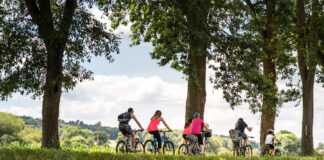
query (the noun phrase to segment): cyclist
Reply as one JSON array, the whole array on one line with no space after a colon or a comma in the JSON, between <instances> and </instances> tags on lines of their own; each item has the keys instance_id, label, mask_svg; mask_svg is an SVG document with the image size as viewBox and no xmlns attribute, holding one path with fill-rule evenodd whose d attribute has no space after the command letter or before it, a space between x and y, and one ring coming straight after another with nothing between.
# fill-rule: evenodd
<instances>
[{"instance_id":1,"label":"cyclist","mask_svg":"<svg viewBox=\"0 0 324 160\"><path fill-rule=\"evenodd\" d=\"M239 118L236 124L235 125L235 130L238 130L239 134L239 136L241 136L244 141L243 146L244 147L245 147L248 141L248 138L246 133L244 132L245 128L250 132L252 131L252 127L250 127L244 122L243 118Z\"/></svg>"},{"instance_id":2,"label":"cyclist","mask_svg":"<svg viewBox=\"0 0 324 160\"><path fill-rule=\"evenodd\" d=\"M129 126L129 121L132 119L136 120L135 121L141 129L143 132L144 130L144 129L137 119L135 115L134 116L134 112L133 108L129 108L127 112L123 113L118 116L119 125L119 129L124 136L131 136L132 138L132 140L131 149L134 150L135 144L135 136L134 131L133 133L130 125Z\"/></svg>"},{"instance_id":3,"label":"cyclist","mask_svg":"<svg viewBox=\"0 0 324 160\"><path fill-rule=\"evenodd\" d=\"M148 130L149 133L153 135L153 137L157 139L158 145L158 153L161 154L161 146L162 146L161 142L161 138L160 134L158 130L158 126L161 120L163 123L166 126L170 132L172 131L165 121L164 120L161 115L162 115L161 111L159 110L158 109L152 117L147 130Z\"/></svg>"},{"instance_id":4,"label":"cyclist","mask_svg":"<svg viewBox=\"0 0 324 160\"><path fill-rule=\"evenodd\" d=\"M265 143L267 147L271 150L272 150L272 155L275 155L275 148L273 144L273 143L275 139L279 144L281 143L274 135L274 131L271 129L270 129L266 132L268 133L266 137Z\"/></svg>"},{"instance_id":5,"label":"cyclist","mask_svg":"<svg viewBox=\"0 0 324 160\"><path fill-rule=\"evenodd\" d=\"M187 139L188 139L187 135L191 133L192 125L192 119L188 119L185 124L183 132L184 143L186 144L187 143Z\"/></svg>"},{"instance_id":6,"label":"cyclist","mask_svg":"<svg viewBox=\"0 0 324 160\"><path fill-rule=\"evenodd\" d=\"M200 119L200 115L197 111L196 113L195 111L194 116L195 119L192 120L192 125L191 134L193 134L197 136L200 147L201 154L205 153L204 152L203 140L202 136L201 131L202 126L208 130L210 132L212 131L205 125L204 121Z\"/></svg>"}]
</instances>

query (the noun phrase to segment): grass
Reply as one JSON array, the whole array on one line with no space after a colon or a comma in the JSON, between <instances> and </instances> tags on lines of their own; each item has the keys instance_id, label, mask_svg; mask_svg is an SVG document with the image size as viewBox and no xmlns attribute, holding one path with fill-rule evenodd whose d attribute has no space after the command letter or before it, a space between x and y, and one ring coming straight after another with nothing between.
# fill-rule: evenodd
<instances>
[{"instance_id":1,"label":"grass","mask_svg":"<svg viewBox=\"0 0 324 160\"><path fill-rule=\"evenodd\" d=\"M135 153L123 154L115 154L112 148L102 147L83 148L79 147L71 148L63 148L59 150L55 149L43 149L35 146L11 145L9 146L0 146L0 160L133 160L137 159L144 160L233 160L231 159L240 160L250 159L253 160L268 160L272 159L281 160L323 160L324 157L256 157L246 158L242 157L222 156L174 156L146 155L141 153L133 154Z\"/></svg>"}]
</instances>

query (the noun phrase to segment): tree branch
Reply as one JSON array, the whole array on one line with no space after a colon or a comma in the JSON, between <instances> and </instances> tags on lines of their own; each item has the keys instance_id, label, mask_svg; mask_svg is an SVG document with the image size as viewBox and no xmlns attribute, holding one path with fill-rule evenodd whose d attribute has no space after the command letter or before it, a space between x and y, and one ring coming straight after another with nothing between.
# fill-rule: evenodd
<instances>
[{"instance_id":1,"label":"tree branch","mask_svg":"<svg viewBox=\"0 0 324 160\"><path fill-rule=\"evenodd\" d=\"M27 7L28 11L31 16L34 23L38 24L40 18L39 15L40 17L40 12L35 1L36 0L25 0L25 3Z\"/></svg>"},{"instance_id":2,"label":"tree branch","mask_svg":"<svg viewBox=\"0 0 324 160\"><path fill-rule=\"evenodd\" d=\"M259 29L260 34L264 35L263 34L263 31L261 25L261 24L258 19L257 16L256 11L254 7L254 6L250 0L245 0L246 3L248 7L251 11L252 18L253 18L257 26L258 31Z\"/></svg>"},{"instance_id":3,"label":"tree branch","mask_svg":"<svg viewBox=\"0 0 324 160\"><path fill-rule=\"evenodd\" d=\"M63 17L59 26L59 29L60 39L64 41L68 38L69 31L72 23L72 19L75 11L77 7L77 1L75 0L66 0L66 2L64 10Z\"/></svg>"}]
</instances>

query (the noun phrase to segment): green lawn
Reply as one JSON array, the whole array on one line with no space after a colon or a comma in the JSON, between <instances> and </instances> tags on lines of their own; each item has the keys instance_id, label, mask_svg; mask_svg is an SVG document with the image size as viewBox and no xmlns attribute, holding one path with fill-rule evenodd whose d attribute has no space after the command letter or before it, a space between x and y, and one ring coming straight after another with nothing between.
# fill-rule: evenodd
<instances>
[{"instance_id":1,"label":"green lawn","mask_svg":"<svg viewBox=\"0 0 324 160\"><path fill-rule=\"evenodd\" d=\"M2 147L0 150L0 160L132 160L136 159L145 160L192 160L221 160L236 159L240 160L247 159L242 157L220 156L190 156L192 157L186 156L152 156L141 154L116 154L104 152L91 152L81 151L63 150L47 149L33 148L35 149L27 148L12 148ZM323 157L279 157L275 158L269 157L252 157L251 159L255 159L255 160L259 159L264 160L271 159L294 160L296 159L301 160L308 160L313 159L320 160L324 159Z\"/></svg>"}]
</instances>

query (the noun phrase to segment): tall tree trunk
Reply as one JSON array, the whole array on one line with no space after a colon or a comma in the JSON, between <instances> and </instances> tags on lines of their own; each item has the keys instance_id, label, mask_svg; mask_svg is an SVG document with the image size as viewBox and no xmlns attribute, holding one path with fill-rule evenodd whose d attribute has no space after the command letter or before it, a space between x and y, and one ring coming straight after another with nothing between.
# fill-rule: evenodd
<instances>
[{"instance_id":1,"label":"tall tree trunk","mask_svg":"<svg viewBox=\"0 0 324 160\"><path fill-rule=\"evenodd\" d=\"M298 36L297 42L298 64L299 69L302 82L302 93L303 109L302 132L302 156L310 156L314 155L313 138L313 111L314 113L313 94L314 82L317 62L313 59L318 52L318 18L319 4L318 0L313 0L312 5L311 27L310 36L306 35L306 28L307 28L306 24L305 3L303 0L297 0L297 10L296 8ZM310 39L308 40L308 36Z\"/></svg>"},{"instance_id":2,"label":"tall tree trunk","mask_svg":"<svg viewBox=\"0 0 324 160\"><path fill-rule=\"evenodd\" d=\"M185 118L187 119L192 118L195 112L199 112L201 116L202 120L204 117L204 110L206 98L206 91L205 87L206 79L205 81L206 73L206 57L191 57L190 55L190 60L193 64L196 67L194 67L197 71L197 79L192 78L194 77L189 76L188 83L187 97L186 104L186 114ZM198 88L195 84L195 80L198 80Z\"/></svg>"},{"instance_id":3,"label":"tall tree trunk","mask_svg":"<svg viewBox=\"0 0 324 160\"><path fill-rule=\"evenodd\" d=\"M276 103L273 102L273 98L264 94L263 104L261 112L261 118L260 135L260 139L261 153L263 153L265 149L265 139L267 134L267 130L270 129L274 129L276 112ZM263 63L264 75L265 76L269 79L270 79L274 88L276 85L276 72L275 65L273 61L273 58L271 58L271 54L273 54L269 51L267 51L267 58L265 58Z\"/></svg>"},{"instance_id":4,"label":"tall tree trunk","mask_svg":"<svg viewBox=\"0 0 324 160\"><path fill-rule=\"evenodd\" d=\"M276 82L277 77L274 56L276 52L275 47L276 44L274 35L275 27L274 29L275 23L274 17L275 11L275 2L270 0L266 0L266 30L260 33L263 38L265 46L263 50L265 54L265 57L263 61L263 74L267 79L271 81L272 85L263 95L263 103L261 111L261 118L260 135L260 139L261 153L263 153L265 149L265 140L267 133L267 129L274 129L276 113L276 107L277 103L276 98L277 95Z\"/></svg>"},{"instance_id":5,"label":"tall tree trunk","mask_svg":"<svg viewBox=\"0 0 324 160\"><path fill-rule=\"evenodd\" d=\"M209 37L208 32L207 17L209 10L210 0L192 0L187 3L184 10L184 14L186 15L188 24L188 30L190 31L189 40L189 54L188 59L190 68L189 71L188 85L186 105L186 112L185 119L193 118L194 112L199 112L202 119L204 118L204 110L206 99L206 64L208 53L207 49L209 45Z\"/></svg>"},{"instance_id":6,"label":"tall tree trunk","mask_svg":"<svg viewBox=\"0 0 324 160\"><path fill-rule=\"evenodd\" d=\"M63 79L62 71L62 67L63 53L58 50L52 49L48 49L47 67L46 82L44 90L43 104L42 115L43 119L42 124L43 130L42 134L43 136L42 147L51 148L60 148L59 138L58 131L59 109L61 95L62 85L62 77Z\"/></svg>"},{"instance_id":7,"label":"tall tree trunk","mask_svg":"<svg viewBox=\"0 0 324 160\"><path fill-rule=\"evenodd\" d=\"M315 74L310 77L309 78L306 82L306 83L301 84L303 85L303 92L302 96L303 102L303 111L302 130L302 137L301 141L302 145L302 155L305 156L312 156L314 155L313 138L313 115L314 111L313 98L314 76Z\"/></svg>"}]
</instances>

